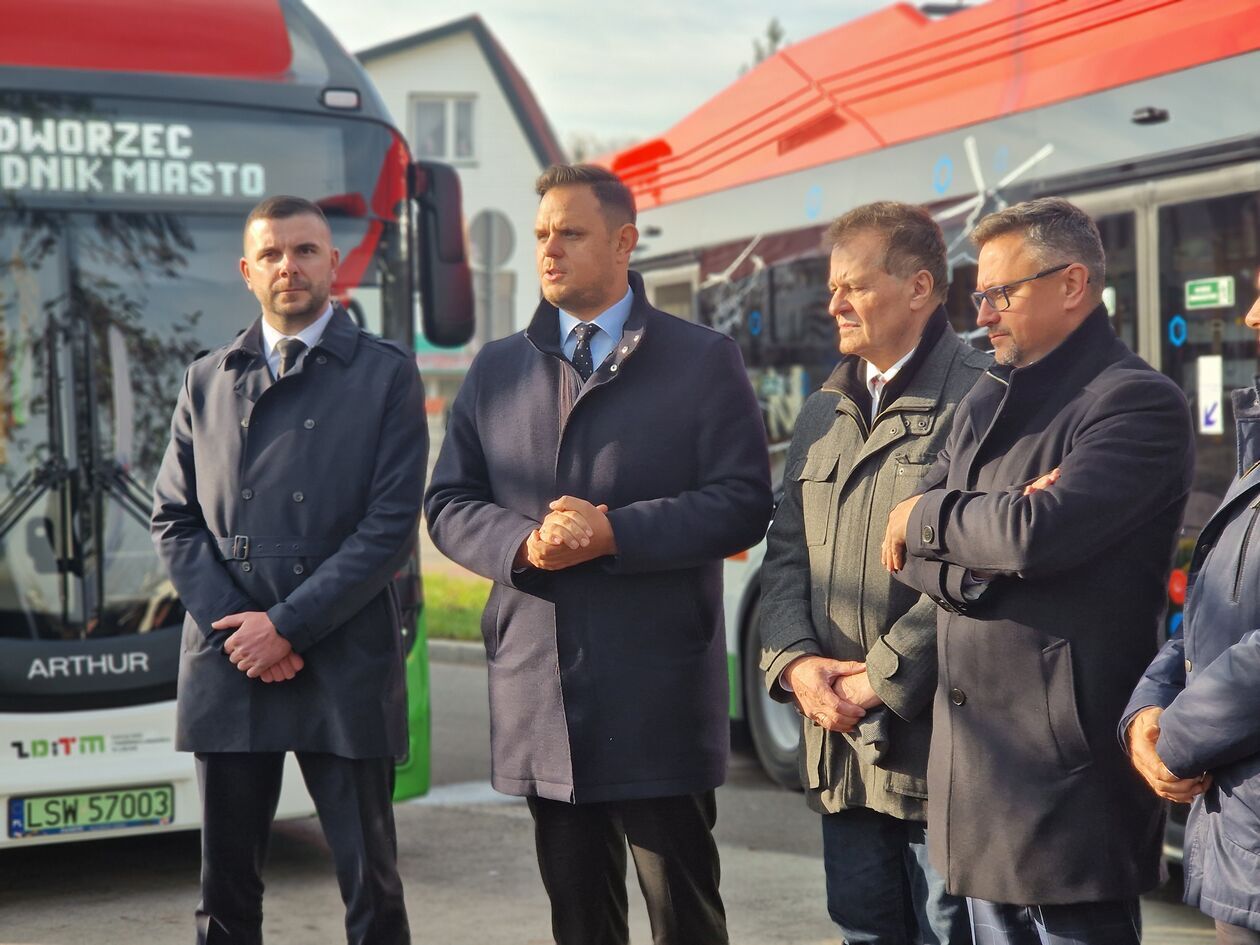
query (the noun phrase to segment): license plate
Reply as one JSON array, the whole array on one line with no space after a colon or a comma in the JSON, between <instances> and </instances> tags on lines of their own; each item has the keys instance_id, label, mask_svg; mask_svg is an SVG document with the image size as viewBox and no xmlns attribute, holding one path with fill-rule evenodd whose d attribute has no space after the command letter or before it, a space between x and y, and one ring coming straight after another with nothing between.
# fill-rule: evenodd
<instances>
[{"instance_id":1,"label":"license plate","mask_svg":"<svg viewBox=\"0 0 1260 945\"><path fill-rule=\"evenodd\" d=\"M159 785L9 799L8 834L14 838L40 835L59 834L140 826L170 824L174 816L174 790L172 784Z\"/></svg>"}]
</instances>

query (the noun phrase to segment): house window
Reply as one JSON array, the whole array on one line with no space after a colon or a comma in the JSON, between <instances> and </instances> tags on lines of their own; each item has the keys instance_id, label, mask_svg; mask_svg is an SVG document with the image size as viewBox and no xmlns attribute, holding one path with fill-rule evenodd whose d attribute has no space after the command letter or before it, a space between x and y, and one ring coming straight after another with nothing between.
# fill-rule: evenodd
<instances>
[{"instance_id":1,"label":"house window","mask_svg":"<svg viewBox=\"0 0 1260 945\"><path fill-rule=\"evenodd\" d=\"M476 157L473 119L474 99L470 97L412 97L411 124L413 150L417 157L445 160L468 161Z\"/></svg>"}]
</instances>

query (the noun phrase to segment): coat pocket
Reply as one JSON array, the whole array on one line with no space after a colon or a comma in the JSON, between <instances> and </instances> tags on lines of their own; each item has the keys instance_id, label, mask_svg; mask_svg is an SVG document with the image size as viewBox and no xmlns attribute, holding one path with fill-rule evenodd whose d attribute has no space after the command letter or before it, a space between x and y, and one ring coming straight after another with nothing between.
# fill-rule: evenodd
<instances>
[{"instance_id":1,"label":"coat pocket","mask_svg":"<svg viewBox=\"0 0 1260 945\"><path fill-rule=\"evenodd\" d=\"M924 477L934 464L933 462L918 463L898 461L893 464L893 505L897 504L913 495L917 492Z\"/></svg>"},{"instance_id":2,"label":"coat pocket","mask_svg":"<svg viewBox=\"0 0 1260 945\"><path fill-rule=\"evenodd\" d=\"M483 641L488 659L493 660L498 644L498 620L501 597L498 585L493 586L482 615L480 624Z\"/></svg>"},{"instance_id":3,"label":"coat pocket","mask_svg":"<svg viewBox=\"0 0 1260 945\"><path fill-rule=\"evenodd\" d=\"M797 478L801 485L801 502L806 540L809 545L823 544L828 541L836 519L836 501L835 493L839 455L831 450L809 453L802 470Z\"/></svg>"},{"instance_id":4,"label":"coat pocket","mask_svg":"<svg viewBox=\"0 0 1260 945\"><path fill-rule=\"evenodd\" d=\"M1092 756L1079 716L1071 657L1070 644L1065 640L1060 640L1042 649L1041 654L1046 696L1047 720L1061 763L1071 774L1092 764Z\"/></svg>"},{"instance_id":5,"label":"coat pocket","mask_svg":"<svg viewBox=\"0 0 1260 945\"><path fill-rule=\"evenodd\" d=\"M926 779L917 777L897 771L887 771L887 787L889 791L904 796L926 800L928 796L928 787Z\"/></svg>"}]
</instances>

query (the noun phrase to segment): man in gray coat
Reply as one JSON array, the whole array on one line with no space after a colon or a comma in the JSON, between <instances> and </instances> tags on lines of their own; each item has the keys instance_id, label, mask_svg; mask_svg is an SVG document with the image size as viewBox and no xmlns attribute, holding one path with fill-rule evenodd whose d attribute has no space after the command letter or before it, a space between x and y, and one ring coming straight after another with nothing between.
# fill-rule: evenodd
<instances>
[{"instance_id":1,"label":"man in gray coat","mask_svg":"<svg viewBox=\"0 0 1260 945\"><path fill-rule=\"evenodd\" d=\"M262 316L232 342L193 361L178 397L169 445L156 484L151 533L186 611L179 673L176 748L195 752L202 799L202 900L196 916L199 942L261 943L263 864L286 751L295 751L335 861L351 944L400 945L409 941L391 810L394 757L406 752L406 720L399 610L390 583L416 541L427 448L422 386L409 352L360 330L328 296L339 258L319 207L297 197L272 197L257 205L246 222L241 274L262 306Z\"/></svg>"},{"instance_id":2,"label":"man in gray coat","mask_svg":"<svg viewBox=\"0 0 1260 945\"><path fill-rule=\"evenodd\" d=\"M924 481L924 492L893 509L882 550L884 561L908 585L939 603L939 672L928 775L929 852L952 892L968 896L976 943L1079 943L1136 945L1140 939L1139 894L1158 884L1163 818L1160 803L1135 774L1113 733L1131 691L1157 649L1174 542L1194 470L1191 425L1184 397L1176 385L1128 350L1113 332L1102 298L1105 260L1097 227L1080 209L1059 198L1042 198L989 215L972 235L980 249L976 305L998 359L959 406L948 443Z\"/></svg>"},{"instance_id":3,"label":"man in gray coat","mask_svg":"<svg viewBox=\"0 0 1260 945\"><path fill-rule=\"evenodd\" d=\"M993 359L967 346L951 331L942 302L948 285L945 243L939 228L924 209L900 203L881 202L852 209L831 225L830 314L836 320L842 359L822 388L808 399L797 421L785 469L784 494L771 527L761 581L762 664L772 698L795 701L804 718L802 776L810 807L821 813L828 910L849 945L970 942L965 903L945 892L943 880L928 862L926 843L926 771L937 663L935 604L892 579L878 559L890 509L912 494L944 445L957 405Z\"/></svg>"},{"instance_id":4,"label":"man in gray coat","mask_svg":"<svg viewBox=\"0 0 1260 945\"><path fill-rule=\"evenodd\" d=\"M722 559L761 540L771 509L768 460L761 416L734 340L654 309L628 265L637 237L632 193L603 168L582 165L550 167L540 178L535 237L543 299L528 329L483 347L460 389L426 501L430 534L443 553L494 582L481 625L488 656L494 787L527 798L534 821L538 863L551 902L553 933L559 945L625 945L628 941L625 847L630 846L657 945L722 945L728 938L718 884L714 790L724 779L729 744L728 695L722 608Z\"/></svg>"}]
</instances>

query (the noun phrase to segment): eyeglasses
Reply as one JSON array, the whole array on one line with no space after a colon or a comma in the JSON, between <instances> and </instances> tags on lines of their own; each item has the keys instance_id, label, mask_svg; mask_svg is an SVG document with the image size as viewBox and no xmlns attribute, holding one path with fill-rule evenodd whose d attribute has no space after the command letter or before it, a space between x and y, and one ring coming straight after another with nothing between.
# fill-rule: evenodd
<instances>
[{"instance_id":1,"label":"eyeglasses","mask_svg":"<svg viewBox=\"0 0 1260 945\"><path fill-rule=\"evenodd\" d=\"M978 312L986 301L994 310L999 312L1008 310L1011 304L1008 292L1011 288L1064 270L1074 264L1069 262L1043 270L1031 276L1002 285L994 286L982 291L971 292L971 298Z\"/></svg>"}]
</instances>

